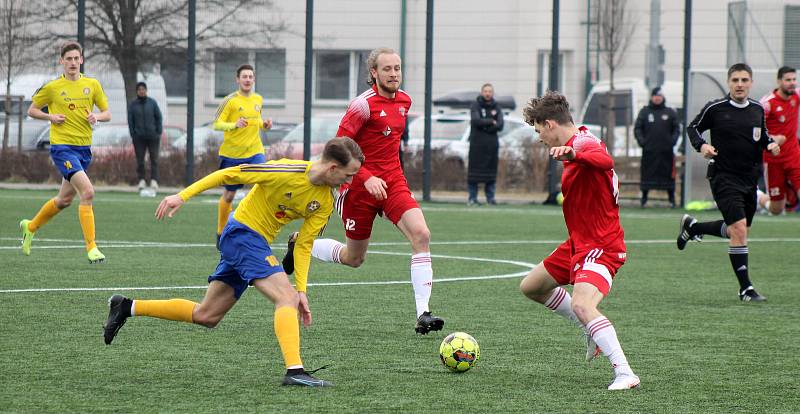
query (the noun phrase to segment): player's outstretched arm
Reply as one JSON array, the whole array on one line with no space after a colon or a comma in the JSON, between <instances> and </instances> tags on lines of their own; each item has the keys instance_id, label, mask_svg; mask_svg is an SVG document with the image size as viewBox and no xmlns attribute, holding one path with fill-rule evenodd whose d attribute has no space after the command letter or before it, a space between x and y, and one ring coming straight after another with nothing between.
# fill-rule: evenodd
<instances>
[{"instance_id":1,"label":"player's outstretched arm","mask_svg":"<svg viewBox=\"0 0 800 414\"><path fill-rule=\"evenodd\" d=\"M174 194L164 198L161 202L157 208L155 215L158 220L162 219L166 216L171 218L177 211L185 202L182 197L178 194Z\"/></svg>"}]
</instances>

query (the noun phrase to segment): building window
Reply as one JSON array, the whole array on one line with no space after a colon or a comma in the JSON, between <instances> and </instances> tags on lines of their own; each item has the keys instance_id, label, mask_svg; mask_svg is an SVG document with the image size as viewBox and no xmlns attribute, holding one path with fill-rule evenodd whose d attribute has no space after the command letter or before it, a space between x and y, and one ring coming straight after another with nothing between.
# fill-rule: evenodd
<instances>
[{"instance_id":1,"label":"building window","mask_svg":"<svg viewBox=\"0 0 800 414\"><path fill-rule=\"evenodd\" d=\"M784 32L784 53L783 60L784 64L795 68L800 67L800 42L796 41L800 38L800 6L785 5Z\"/></svg>"},{"instance_id":2,"label":"building window","mask_svg":"<svg viewBox=\"0 0 800 414\"><path fill-rule=\"evenodd\" d=\"M348 101L369 87L366 83L368 73L366 69L366 61L369 55L369 51L317 51L315 56L314 65L315 73L314 80L314 99L320 101Z\"/></svg>"},{"instance_id":3,"label":"building window","mask_svg":"<svg viewBox=\"0 0 800 414\"><path fill-rule=\"evenodd\" d=\"M275 50L259 51L255 52L256 89L264 97L266 102L273 100L284 100L286 96L286 52L282 49L273 49Z\"/></svg>"},{"instance_id":4,"label":"building window","mask_svg":"<svg viewBox=\"0 0 800 414\"><path fill-rule=\"evenodd\" d=\"M183 98L187 97L188 79L186 67L188 58L186 49L166 49L160 55L160 73L164 80L167 97L179 97Z\"/></svg>"},{"instance_id":5,"label":"building window","mask_svg":"<svg viewBox=\"0 0 800 414\"><path fill-rule=\"evenodd\" d=\"M238 87L235 81L236 71L241 64L249 63L248 57L249 53L245 51L223 52L215 52L215 56L214 95L217 98L222 98L237 90Z\"/></svg>"},{"instance_id":6,"label":"building window","mask_svg":"<svg viewBox=\"0 0 800 414\"><path fill-rule=\"evenodd\" d=\"M746 61L745 43L746 39L745 22L746 24L747 3L743 1L728 3L727 51L727 66Z\"/></svg>"}]
</instances>

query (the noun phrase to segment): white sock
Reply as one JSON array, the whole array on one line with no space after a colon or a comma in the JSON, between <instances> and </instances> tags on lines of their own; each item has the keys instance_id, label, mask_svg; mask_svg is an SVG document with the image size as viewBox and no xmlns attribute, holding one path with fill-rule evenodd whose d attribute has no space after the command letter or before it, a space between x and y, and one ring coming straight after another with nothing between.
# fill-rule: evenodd
<instances>
[{"instance_id":1,"label":"white sock","mask_svg":"<svg viewBox=\"0 0 800 414\"><path fill-rule=\"evenodd\" d=\"M610 321L605 317L601 315L586 324L586 328L592 338L612 364L616 375L625 374L633 374L624 353L618 340L616 332Z\"/></svg>"},{"instance_id":2,"label":"white sock","mask_svg":"<svg viewBox=\"0 0 800 414\"><path fill-rule=\"evenodd\" d=\"M131 316L135 316L135 306L136 300L132 300L131 308L130 312L131 314Z\"/></svg>"},{"instance_id":3,"label":"white sock","mask_svg":"<svg viewBox=\"0 0 800 414\"><path fill-rule=\"evenodd\" d=\"M585 327L580 322L571 307L571 297L568 291L562 287L555 288L550 298L546 301L544 305L555 313L571 321L577 326L585 331Z\"/></svg>"},{"instance_id":4,"label":"white sock","mask_svg":"<svg viewBox=\"0 0 800 414\"><path fill-rule=\"evenodd\" d=\"M413 287L418 318L424 312L428 311L429 301L431 295L432 285L432 277L433 273L432 269L431 256L429 252L412 254L410 267L411 279Z\"/></svg>"},{"instance_id":5,"label":"white sock","mask_svg":"<svg viewBox=\"0 0 800 414\"><path fill-rule=\"evenodd\" d=\"M340 256L340 252L345 246L344 244L332 239L317 239L313 242L312 253L311 251L312 256L325 262L330 262L341 263Z\"/></svg>"}]
</instances>

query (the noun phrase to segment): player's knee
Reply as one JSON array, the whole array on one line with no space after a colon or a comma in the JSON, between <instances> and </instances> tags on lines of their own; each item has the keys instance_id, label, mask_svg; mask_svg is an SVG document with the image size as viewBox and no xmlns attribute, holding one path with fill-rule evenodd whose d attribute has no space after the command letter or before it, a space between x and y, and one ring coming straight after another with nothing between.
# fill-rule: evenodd
<instances>
[{"instance_id":1,"label":"player's knee","mask_svg":"<svg viewBox=\"0 0 800 414\"><path fill-rule=\"evenodd\" d=\"M361 254L359 255L343 257L343 261L342 262L348 266L355 268L357 268L361 266L364 262L366 258L366 254Z\"/></svg>"},{"instance_id":2,"label":"player's knee","mask_svg":"<svg viewBox=\"0 0 800 414\"><path fill-rule=\"evenodd\" d=\"M769 205L769 209L770 213L774 215L778 215L782 213L783 211L783 206L781 203L775 202L771 202Z\"/></svg>"},{"instance_id":3,"label":"player's knee","mask_svg":"<svg viewBox=\"0 0 800 414\"><path fill-rule=\"evenodd\" d=\"M87 203L91 203L93 200L95 193L94 189L92 188L88 188L90 189L85 190L80 193L81 202Z\"/></svg>"},{"instance_id":4,"label":"player's knee","mask_svg":"<svg viewBox=\"0 0 800 414\"><path fill-rule=\"evenodd\" d=\"M741 240L747 238L747 227L744 221L740 221L735 223L728 226L727 230L729 238L735 240Z\"/></svg>"},{"instance_id":5,"label":"player's knee","mask_svg":"<svg viewBox=\"0 0 800 414\"><path fill-rule=\"evenodd\" d=\"M208 328L215 328L222 320L224 315L212 315L201 311L197 311L193 316L193 323L204 326Z\"/></svg>"},{"instance_id":6,"label":"player's knee","mask_svg":"<svg viewBox=\"0 0 800 414\"><path fill-rule=\"evenodd\" d=\"M414 230L411 234L411 240L412 245L416 246L422 249L424 249L428 247L430 243L430 238L431 236L430 231L426 226Z\"/></svg>"},{"instance_id":7,"label":"player's knee","mask_svg":"<svg viewBox=\"0 0 800 414\"><path fill-rule=\"evenodd\" d=\"M70 196L66 197L57 197L55 200L55 204L58 209L64 209L68 207L72 204L73 198L75 196Z\"/></svg>"},{"instance_id":8,"label":"player's knee","mask_svg":"<svg viewBox=\"0 0 800 414\"><path fill-rule=\"evenodd\" d=\"M578 298L573 297L572 305L572 309L578 319L582 321L590 319L590 316L596 311L596 307L589 303L583 301Z\"/></svg>"},{"instance_id":9,"label":"player's knee","mask_svg":"<svg viewBox=\"0 0 800 414\"><path fill-rule=\"evenodd\" d=\"M288 307L297 308L299 301L297 291L289 285L288 288L282 289L276 299L277 299L275 303L276 308L283 307Z\"/></svg>"}]
</instances>

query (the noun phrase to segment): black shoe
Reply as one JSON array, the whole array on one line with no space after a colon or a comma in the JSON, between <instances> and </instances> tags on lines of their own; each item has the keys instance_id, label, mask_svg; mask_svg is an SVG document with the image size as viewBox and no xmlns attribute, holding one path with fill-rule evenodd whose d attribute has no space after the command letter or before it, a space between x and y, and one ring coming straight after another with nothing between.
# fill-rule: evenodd
<instances>
[{"instance_id":1,"label":"black shoe","mask_svg":"<svg viewBox=\"0 0 800 414\"><path fill-rule=\"evenodd\" d=\"M287 251L285 255L282 260L282 266L286 274L289 275L293 273L295 269L294 262L293 252L295 245L297 239L299 235L299 232L295 232L291 234L289 239L287 243Z\"/></svg>"},{"instance_id":2,"label":"black shoe","mask_svg":"<svg viewBox=\"0 0 800 414\"><path fill-rule=\"evenodd\" d=\"M120 329L122 328L130 314L131 300L121 295L113 295L108 299L109 309L109 314L105 325L104 326L104 340L106 345L110 345Z\"/></svg>"},{"instance_id":3,"label":"black shoe","mask_svg":"<svg viewBox=\"0 0 800 414\"><path fill-rule=\"evenodd\" d=\"M307 372L303 371L302 373L296 374L288 374L284 376L282 383L285 386L290 385L297 386L320 387L329 387L333 386L333 383L323 380L314 377Z\"/></svg>"},{"instance_id":4,"label":"black shoe","mask_svg":"<svg viewBox=\"0 0 800 414\"><path fill-rule=\"evenodd\" d=\"M680 230L679 234L677 238L677 248L682 251L686 246L689 240L702 241L702 235L692 235L690 231L690 227L697 223L697 220L693 217L687 214L684 214L681 219L680 224Z\"/></svg>"},{"instance_id":5,"label":"black shoe","mask_svg":"<svg viewBox=\"0 0 800 414\"><path fill-rule=\"evenodd\" d=\"M444 324L444 320L438 317L434 316L428 311L424 312L418 317L415 328L416 333L425 335L429 332L434 331L438 331L442 329Z\"/></svg>"},{"instance_id":6,"label":"black shoe","mask_svg":"<svg viewBox=\"0 0 800 414\"><path fill-rule=\"evenodd\" d=\"M491 200L487 200L487 204L490 205L497 205L497 202L493 199Z\"/></svg>"},{"instance_id":7,"label":"black shoe","mask_svg":"<svg viewBox=\"0 0 800 414\"><path fill-rule=\"evenodd\" d=\"M751 286L750 286L738 294L741 301L748 302L766 302L767 298L761 295Z\"/></svg>"}]
</instances>

